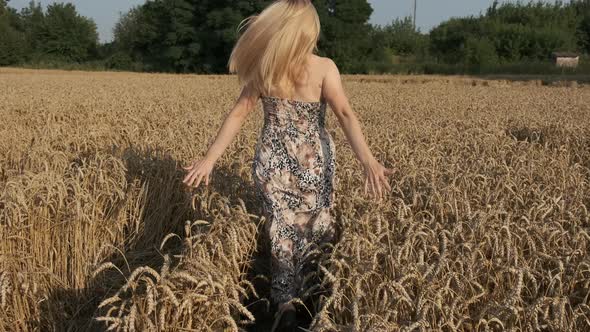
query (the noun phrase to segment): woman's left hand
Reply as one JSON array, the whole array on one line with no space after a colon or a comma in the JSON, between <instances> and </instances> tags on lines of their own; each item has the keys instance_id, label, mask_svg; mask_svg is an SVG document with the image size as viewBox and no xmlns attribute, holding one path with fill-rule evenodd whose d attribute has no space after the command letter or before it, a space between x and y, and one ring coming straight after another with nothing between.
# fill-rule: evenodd
<instances>
[{"instance_id":1,"label":"woman's left hand","mask_svg":"<svg viewBox=\"0 0 590 332\"><path fill-rule=\"evenodd\" d=\"M392 189L388 181L387 176L392 175L394 171L385 167L375 159L373 159L365 165L364 164L365 178L364 192L366 196L369 189L372 197L378 198L380 202L384 195L384 189L391 191Z\"/></svg>"}]
</instances>

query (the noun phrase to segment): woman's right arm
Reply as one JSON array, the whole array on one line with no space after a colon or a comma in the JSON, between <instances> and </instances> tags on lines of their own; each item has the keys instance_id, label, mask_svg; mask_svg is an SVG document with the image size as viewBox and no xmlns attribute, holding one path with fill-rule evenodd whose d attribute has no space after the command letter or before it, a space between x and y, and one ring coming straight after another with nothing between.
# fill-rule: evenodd
<instances>
[{"instance_id":1,"label":"woman's right arm","mask_svg":"<svg viewBox=\"0 0 590 332\"><path fill-rule=\"evenodd\" d=\"M365 195L368 187L374 197L381 199L383 196L383 185L391 192L391 189L386 176L393 174L393 170L387 169L375 159L367 144L358 120L350 105L343 88L339 71L335 63L331 60L327 59L327 72L324 78L322 92L324 97L335 114L357 158L363 166L365 173Z\"/></svg>"},{"instance_id":2,"label":"woman's right arm","mask_svg":"<svg viewBox=\"0 0 590 332\"><path fill-rule=\"evenodd\" d=\"M247 117L255 107L257 101L259 97L250 87L246 86L243 89L235 105L227 115L217 135L215 140L208 150L204 157L200 160L193 162L189 167L183 167L188 172L183 181L186 185L191 186L198 187L203 179L207 186L209 183L209 178L214 165L224 152L236 136Z\"/></svg>"}]
</instances>

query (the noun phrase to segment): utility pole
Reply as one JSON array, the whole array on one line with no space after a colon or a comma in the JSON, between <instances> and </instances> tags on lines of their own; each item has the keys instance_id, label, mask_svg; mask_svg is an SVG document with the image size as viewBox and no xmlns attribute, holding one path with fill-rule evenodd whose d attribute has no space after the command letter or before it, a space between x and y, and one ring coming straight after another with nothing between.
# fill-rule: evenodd
<instances>
[{"instance_id":1,"label":"utility pole","mask_svg":"<svg viewBox=\"0 0 590 332\"><path fill-rule=\"evenodd\" d=\"M417 0L414 0L414 14L413 19L414 31L416 31L416 24L417 8Z\"/></svg>"}]
</instances>

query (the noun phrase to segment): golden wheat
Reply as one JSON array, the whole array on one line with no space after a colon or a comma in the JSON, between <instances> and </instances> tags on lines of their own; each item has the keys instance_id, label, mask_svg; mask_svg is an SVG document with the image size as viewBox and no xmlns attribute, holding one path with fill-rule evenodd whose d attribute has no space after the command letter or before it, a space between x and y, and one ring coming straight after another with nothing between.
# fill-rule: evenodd
<instances>
[{"instance_id":1,"label":"golden wheat","mask_svg":"<svg viewBox=\"0 0 590 332\"><path fill-rule=\"evenodd\" d=\"M266 326L252 310L251 303L266 303L268 276L252 276L252 268L264 219L251 181L250 167L262 120L260 109L251 117L215 169L210 187L190 191L182 186L183 166L204 153L239 92L235 77L183 75L73 72L0 69L0 238L0 331L114 330L119 331L235 331ZM304 278L305 291L293 303L316 314L308 329L315 331L421 331L442 330L581 331L590 329L590 87L575 84L547 86L540 81L523 82L441 77L347 76L344 83L376 157L397 171L386 201L379 203L362 196L362 172L332 114L327 125L337 144L337 219L343 230L340 243L310 253L321 264Z\"/></svg>"}]
</instances>

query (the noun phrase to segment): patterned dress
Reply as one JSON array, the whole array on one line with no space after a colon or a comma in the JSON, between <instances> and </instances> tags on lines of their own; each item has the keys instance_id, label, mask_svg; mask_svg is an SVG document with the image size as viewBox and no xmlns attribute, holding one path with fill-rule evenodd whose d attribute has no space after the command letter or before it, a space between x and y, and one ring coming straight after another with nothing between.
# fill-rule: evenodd
<instances>
[{"instance_id":1,"label":"patterned dress","mask_svg":"<svg viewBox=\"0 0 590 332\"><path fill-rule=\"evenodd\" d=\"M306 254L325 242L333 242L335 238L335 230L332 215L332 209L334 200L335 162L335 148L332 138L325 128L326 102L306 102L280 98L263 96L264 124L256 146L255 156L252 167L252 173L257 193L263 204L263 209L267 219L266 230L270 242L272 278L271 287L271 300L275 303L283 303L300 296L304 274L307 264Z\"/></svg>"}]
</instances>

